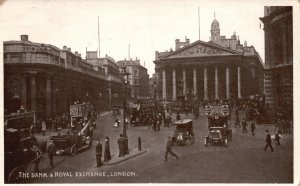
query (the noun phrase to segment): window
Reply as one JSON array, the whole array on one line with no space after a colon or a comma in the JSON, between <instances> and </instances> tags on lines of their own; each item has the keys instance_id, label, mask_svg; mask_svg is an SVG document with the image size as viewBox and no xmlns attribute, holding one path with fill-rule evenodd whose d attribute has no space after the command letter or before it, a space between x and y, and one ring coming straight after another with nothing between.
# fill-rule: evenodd
<instances>
[{"instance_id":1,"label":"window","mask_svg":"<svg viewBox=\"0 0 300 186\"><path fill-rule=\"evenodd\" d=\"M21 62L22 58L22 53L12 53L11 56L11 62L12 62L16 63Z\"/></svg>"}]
</instances>

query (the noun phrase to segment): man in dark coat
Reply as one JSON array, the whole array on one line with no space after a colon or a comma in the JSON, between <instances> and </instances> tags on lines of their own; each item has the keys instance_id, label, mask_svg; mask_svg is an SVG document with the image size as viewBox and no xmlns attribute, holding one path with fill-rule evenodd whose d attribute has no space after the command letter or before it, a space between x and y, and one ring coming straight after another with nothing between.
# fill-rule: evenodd
<instances>
[{"instance_id":1,"label":"man in dark coat","mask_svg":"<svg viewBox=\"0 0 300 186\"><path fill-rule=\"evenodd\" d=\"M154 115L153 122L153 130L156 131L157 131L157 117L158 116Z\"/></svg>"},{"instance_id":2,"label":"man in dark coat","mask_svg":"<svg viewBox=\"0 0 300 186\"><path fill-rule=\"evenodd\" d=\"M169 138L166 145L165 162L166 161L168 161L168 156L169 152L172 156L176 157L177 161L179 157L178 156L178 155L173 152L172 149L173 142L172 141L172 137L169 137Z\"/></svg>"},{"instance_id":3,"label":"man in dark coat","mask_svg":"<svg viewBox=\"0 0 300 186\"><path fill-rule=\"evenodd\" d=\"M49 142L49 144L47 148L47 153L50 161L50 165L52 169L54 168L53 159L54 156L56 151L55 145L51 139Z\"/></svg>"},{"instance_id":4,"label":"man in dark coat","mask_svg":"<svg viewBox=\"0 0 300 186\"><path fill-rule=\"evenodd\" d=\"M240 122L239 115L236 115L235 126L235 128L240 127L241 127Z\"/></svg>"},{"instance_id":5,"label":"man in dark coat","mask_svg":"<svg viewBox=\"0 0 300 186\"><path fill-rule=\"evenodd\" d=\"M252 134L254 137L255 133L254 133L256 126L255 128L255 124L253 120L251 122L251 127L250 125Z\"/></svg>"},{"instance_id":6,"label":"man in dark coat","mask_svg":"<svg viewBox=\"0 0 300 186\"><path fill-rule=\"evenodd\" d=\"M180 114L178 110L177 113L176 119L178 120L182 119L180 117Z\"/></svg>"},{"instance_id":7,"label":"man in dark coat","mask_svg":"<svg viewBox=\"0 0 300 186\"><path fill-rule=\"evenodd\" d=\"M281 136L280 138L281 132L280 130L277 130L275 134L275 141L276 141L278 146L280 146L280 142Z\"/></svg>"},{"instance_id":8,"label":"man in dark coat","mask_svg":"<svg viewBox=\"0 0 300 186\"><path fill-rule=\"evenodd\" d=\"M110 150L109 141L109 137L105 137L105 145L104 158L104 162L106 162L110 160L111 158Z\"/></svg>"},{"instance_id":9,"label":"man in dark coat","mask_svg":"<svg viewBox=\"0 0 300 186\"><path fill-rule=\"evenodd\" d=\"M274 150L272 146L272 144L271 135L270 135L268 130L266 130L266 143L267 143L264 149L266 151L269 146L271 148L271 152L274 152Z\"/></svg>"},{"instance_id":10,"label":"man in dark coat","mask_svg":"<svg viewBox=\"0 0 300 186\"><path fill-rule=\"evenodd\" d=\"M242 121L243 134L246 133L247 133L247 127L248 125L246 121L245 120L244 118Z\"/></svg>"},{"instance_id":11,"label":"man in dark coat","mask_svg":"<svg viewBox=\"0 0 300 186\"><path fill-rule=\"evenodd\" d=\"M119 157L123 157L124 155L124 139L122 134L120 134L120 137L117 142L118 143L119 151Z\"/></svg>"},{"instance_id":12,"label":"man in dark coat","mask_svg":"<svg viewBox=\"0 0 300 186\"><path fill-rule=\"evenodd\" d=\"M96 152L96 157L97 167L101 167L102 163L101 161L102 153L102 144L100 143L100 139L97 139Z\"/></svg>"}]
</instances>

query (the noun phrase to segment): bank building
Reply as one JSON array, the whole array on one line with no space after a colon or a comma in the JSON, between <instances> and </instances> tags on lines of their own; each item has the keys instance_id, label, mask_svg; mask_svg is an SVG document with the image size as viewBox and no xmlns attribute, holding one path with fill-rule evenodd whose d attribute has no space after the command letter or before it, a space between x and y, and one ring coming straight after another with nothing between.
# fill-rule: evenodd
<instances>
[{"instance_id":1,"label":"bank building","mask_svg":"<svg viewBox=\"0 0 300 186\"><path fill-rule=\"evenodd\" d=\"M200 102L218 99L224 99L241 100L247 98L252 95L263 93L263 85L264 69L262 61L258 53L253 46L247 46L246 40L242 46L236 32L229 38L220 35L220 24L215 18L211 24L211 34L210 41L207 42L199 40L191 43L189 39L185 37L185 41L175 40L175 50L171 50L164 52L155 52L155 76L157 79L157 95L158 99L183 104L188 101L193 102L197 101Z\"/></svg>"}]
</instances>

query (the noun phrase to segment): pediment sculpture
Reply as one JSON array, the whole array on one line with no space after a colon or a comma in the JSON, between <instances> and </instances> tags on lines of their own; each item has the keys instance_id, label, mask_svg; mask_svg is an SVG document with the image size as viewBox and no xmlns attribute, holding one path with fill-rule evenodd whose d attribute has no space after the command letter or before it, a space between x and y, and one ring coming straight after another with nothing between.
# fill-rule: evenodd
<instances>
[{"instance_id":1,"label":"pediment sculpture","mask_svg":"<svg viewBox=\"0 0 300 186\"><path fill-rule=\"evenodd\" d=\"M174 54L168 57L170 57L170 58L174 57L178 57L201 56L217 55L232 54L232 53L226 51L221 49L210 47L205 46L201 45L196 45L196 46L189 48Z\"/></svg>"}]
</instances>

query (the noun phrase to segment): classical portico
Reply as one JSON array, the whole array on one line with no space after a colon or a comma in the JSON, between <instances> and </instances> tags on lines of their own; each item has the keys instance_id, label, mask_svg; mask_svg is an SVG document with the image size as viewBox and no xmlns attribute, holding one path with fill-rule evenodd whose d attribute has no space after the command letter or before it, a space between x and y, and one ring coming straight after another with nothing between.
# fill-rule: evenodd
<instances>
[{"instance_id":1,"label":"classical portico","mask_svg":"<svg viewBox=\"0 0 300 186\"><path fill-rule=\"evenodd\" d=\"M259 90L260 82L263 79L259 79L256 77L263 77L262 72L262 67L258 57L253 56L251 57L244 56L243 53L201 41L196 41L196 42L169 54L155 61L156 65L156 72L161 79L158 83L161 83L161 90L158 91L160 99L172 101L176 100L180 93L184 96L186 101L189 96L200 101L219 99L243 99L255 93L261 93L258 91L253 93L253 90ZM178 82L180 82L182 86L182 91L178 93Z\"/></svg>"}]
</instances>

